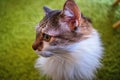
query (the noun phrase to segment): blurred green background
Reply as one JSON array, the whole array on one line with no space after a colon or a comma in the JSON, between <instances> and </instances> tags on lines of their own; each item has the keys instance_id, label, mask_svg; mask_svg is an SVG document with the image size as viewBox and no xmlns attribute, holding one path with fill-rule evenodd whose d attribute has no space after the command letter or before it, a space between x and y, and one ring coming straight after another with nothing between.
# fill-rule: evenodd
<instances>
[{"instance_id":1,"label":"blurred green background","mask_svg":"<svg viewBox=\"0 0 120 80\"><path fill-rule=\"evenodd\" d=\"M34 68L34 66L35 62L38 57L32 49L31 46L35 38L35 27L42 18L43 18L44 14L42 7L46 5L54 9L62 9L65 0L15 0L0 0L0 80L45 80L45 78L40 75L39 76L39 71ZM120 80L120 29L113 29L112 26L116 21L120 20L120 5L117 6L113 8L111 6L114 1L115 0L75 0L78 4L80 8L82 13L86 16L92 19L93 25L99 32L101 36L103 43L104 48L105 46L104 55L104 56L102 60L103 66L102 68L98 70L97 76L97 80Z\"/></svg>"}]
</instances>

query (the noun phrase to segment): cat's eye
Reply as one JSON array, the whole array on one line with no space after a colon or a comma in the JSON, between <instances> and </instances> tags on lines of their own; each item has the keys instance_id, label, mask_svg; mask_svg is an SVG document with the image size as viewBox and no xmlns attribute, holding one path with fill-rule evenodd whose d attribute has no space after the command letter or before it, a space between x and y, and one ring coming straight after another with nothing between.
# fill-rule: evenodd
<instances>
[{"instance_id":1,"label":"cat's eye","mask_svg":"<svg viewBox=\"0 0 120 80\"><path fill-rule=\"evenodd\" d=\"M43 40L47 41L48 43L50 41L51 37L50 35L43 33Z\"/></svg>"}]
</instances>

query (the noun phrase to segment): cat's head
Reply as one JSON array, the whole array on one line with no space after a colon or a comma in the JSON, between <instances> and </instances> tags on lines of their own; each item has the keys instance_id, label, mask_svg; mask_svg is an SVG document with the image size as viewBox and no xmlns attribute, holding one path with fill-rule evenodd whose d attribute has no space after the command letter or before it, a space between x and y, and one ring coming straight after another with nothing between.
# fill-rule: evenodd
<instances>
[{"instance_id":1,"label":"cat's head","mask_svg":"<svg viewBox=\"0 0 120 80\"><path fill-rule=\"evenodd\" d=\"M74 1L75 0L67 0L64 5L63 10L52 10L47 7L44 7L45 15L45 16L40 22L36 28L36 39L32 47L33 47L34 50L41 51L45 50L49 48L56 48L65 47L81 41L82 40L87 39L89 35L92 31L92 27L90 22L87 18L82 15L77 5Z\"/></svg>"}]
</instances>

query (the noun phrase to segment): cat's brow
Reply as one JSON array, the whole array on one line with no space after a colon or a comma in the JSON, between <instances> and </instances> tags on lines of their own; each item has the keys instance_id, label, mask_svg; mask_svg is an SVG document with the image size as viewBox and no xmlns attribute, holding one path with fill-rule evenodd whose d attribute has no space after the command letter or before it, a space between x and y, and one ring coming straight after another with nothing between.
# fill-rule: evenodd
<instances>
[{"instance_id":1,"label":"cat's brow","mask_svg":"<svg viewBox=\"0 0 120 80\"><path fill-rule=\"evenodd\" d=\"M48 21L48 19L42 22L40 22L39 26L43 28L44 28L46 24Z\"/></svg>"}]
</instances>

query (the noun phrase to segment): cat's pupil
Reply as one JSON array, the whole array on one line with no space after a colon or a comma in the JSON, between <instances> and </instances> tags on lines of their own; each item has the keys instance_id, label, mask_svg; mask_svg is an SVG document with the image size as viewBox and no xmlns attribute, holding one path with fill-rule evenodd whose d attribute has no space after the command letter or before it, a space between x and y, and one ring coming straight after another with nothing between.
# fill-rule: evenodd
<instances>
[{"instance_id":1,"label":"cat's pupil","mask_svg":"<svg viewBox=\"0 0 120 80\"><path fill-rule=\"evenodd\" d=\"M51 37L50 35L43 33L43 40L48 41L50 41Z\"/></svg>"}]
</instances>

